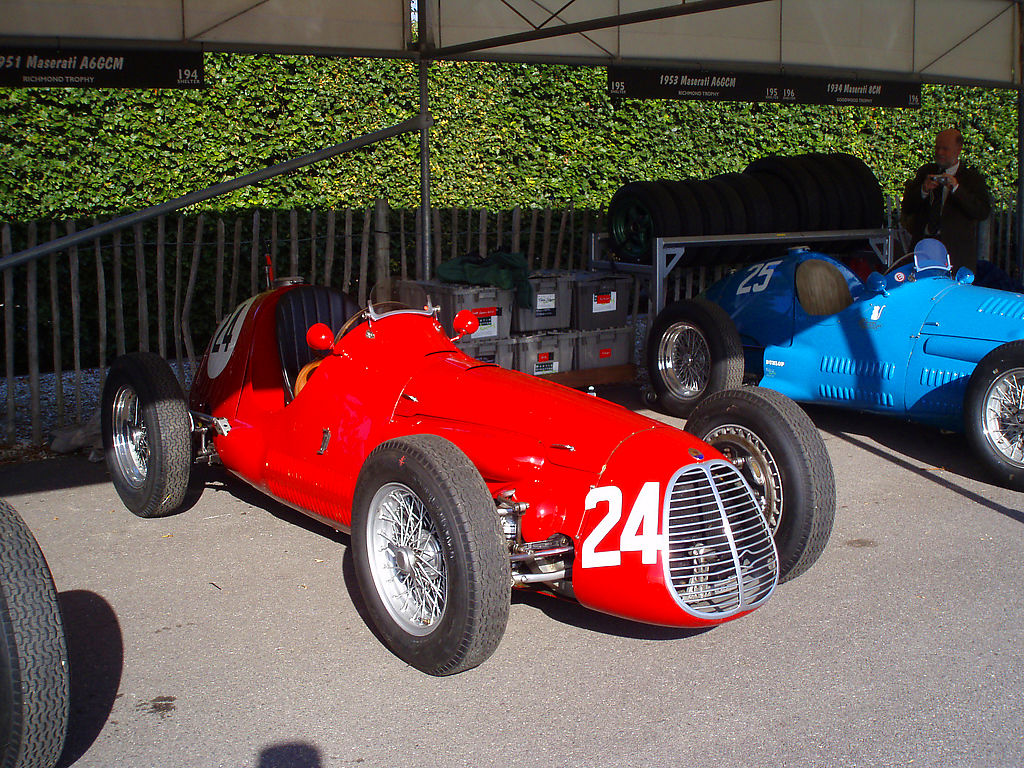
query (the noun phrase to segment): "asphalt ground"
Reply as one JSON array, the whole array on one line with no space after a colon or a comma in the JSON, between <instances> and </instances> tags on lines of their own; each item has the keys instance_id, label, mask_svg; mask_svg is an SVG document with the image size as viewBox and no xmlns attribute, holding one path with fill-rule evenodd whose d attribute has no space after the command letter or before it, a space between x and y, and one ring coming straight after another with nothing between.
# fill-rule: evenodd
<instances>
[{"instance_id":1,"label":"asphalt ground","mask_svg":"<svg viewBox=\"0 0 1024 768\"><path fill-rule=\"evenodd\" d=\"M158 520L137 519L121 506L102 465L73 457L0 467L0 493L20 511L49 559L64 614L72 669L72 707L67 745L60 765L87 768L145 767L318 768L388 766L1018 766L1024 764L1024 603L1020 562L1024 548L1024 496L989 483L958 436L867 415L817 409L809 411L824 437L836 470L836 525L824 555L808 573L779 587L770 602L747 617L701 633L652 627L604 616L572 604L532 595L515 595L506 634L495 655L478 668L451 678L431 678L397 660L368 628L345 536L308 520L209 467L198 472L202 491L181 514ZM635 388L607 389L612 398L640 410Z\"/></svg>"}]
</instances>

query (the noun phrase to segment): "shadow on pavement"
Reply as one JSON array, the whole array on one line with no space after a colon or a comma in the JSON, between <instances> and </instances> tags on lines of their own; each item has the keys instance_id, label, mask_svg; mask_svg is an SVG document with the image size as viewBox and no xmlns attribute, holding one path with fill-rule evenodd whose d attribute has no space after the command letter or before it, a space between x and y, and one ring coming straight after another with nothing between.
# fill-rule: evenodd
<instances>
[{"instance_id":1,"label":"shadow on pavement","mask_svg":"<svg viewBox=\"0 0 1024 768\"><path fill-rule=\"evenodd\" d=\"M72 765L86 753L99 735L108 719L116 701L124 662L123 638L118 619L111 606L101 595L85 590L73 590L60 593L58 597L64 624L70 669L70 707L67 738L57 767L64 768Z\"/></svg>"}]
</instances>

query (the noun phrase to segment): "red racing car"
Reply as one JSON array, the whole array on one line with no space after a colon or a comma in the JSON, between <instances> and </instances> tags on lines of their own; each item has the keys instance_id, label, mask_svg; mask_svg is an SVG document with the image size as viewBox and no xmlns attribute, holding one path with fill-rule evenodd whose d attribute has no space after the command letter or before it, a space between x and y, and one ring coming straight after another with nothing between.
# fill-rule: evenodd
<instances>
[{"instance_id":1,"label":"red racing car","mask_svg":"<svg viewBox=\"0 0 1024 768\"><path fill-rule=\"evenodd\" d=\"M219 461L233 474L267 494L350 535L354 564L372 621L394 654L430 675L452 674L477 666L493 652L505 631L512 588L541 590L617 616L660 625L702 627L742 616L766 601L779 581L805 570L822 553L835 513L833 473L821 437L800 409L778 394L751 388L710 396L690 418L706 441L588 394L470 358L452 342L475 329L476 319L468 310L455 317L456 339L446 336L433 308L415 309L389 301L361 308L339 291L284 278L271 290L245 301L219 325L197 372L187 401L168 363L150 352L123 356L112 365L101 402L103 437L111 478L126 507L141 517L165 516L182 506L193 461Z\"/></svg>"}]
</instances>

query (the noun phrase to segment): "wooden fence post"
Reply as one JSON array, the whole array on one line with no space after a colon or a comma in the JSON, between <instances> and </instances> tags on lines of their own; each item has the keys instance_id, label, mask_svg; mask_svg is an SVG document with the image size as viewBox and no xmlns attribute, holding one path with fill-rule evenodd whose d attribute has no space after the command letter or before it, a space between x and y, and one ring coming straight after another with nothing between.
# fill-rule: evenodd
<instances>
[{"instance_id":1,"label":"wooden fence post","mask_svg":"<svg viewBox=\"0 0 1024 768\"><path fill-rule=\"evenodd\" d=\"M298 254L299 251L298 244L299 237L298 232L298 210L292 209L289 214L290 248L290 270L288 274L292 276L299 276Z\"/></svg>"},{"instance_id":2,"label":"wooden fence post","mask_svg":"<svg viewBox=\"0 0 1024 768\"><path fill-rule=\"evenodd\" d=\"M62 369L62 353L60 333L60 307L57 262L57 253L50 253L49 262L52 356L57 423L61 425L65 424L65 414ZM57 235L56 222L51 222L50 229L50 241L56 240Z\"/></svg>"},{"instance_id":3,"label":"wooden fence post","mask_svg":"<svg viewBox=\"0 0 1024 768\"><path fill-rule=\"evenodd\" d=\"M184 232L184 220L180 215L177 219L177 238L175 252L175 274L172 328L177 366L177 374L179 381L184 382L180 326L181 316L182 255Z\"/></svg>"},{"instance_id":4,"label":"wooden fence post","mask_svg":"<svg viewBox=\"0 0 1024 768\"><path fill-rule=\"evenodd\" d=\"M39 340L38 316L37 261L30 261L27 266L26 288L28 353L31 406L32 443L37 445L42 443L40 397ZM29 248L34 247L37 241L36 221L29 224L27 244Z\"/></svg>"},{"instance_id":5,"label":"wooden fence post","mask_svg":"<svg viewBox=\"0 0 1024 768\"><path fill-rule=\"evenodd\" d=\"M324 269L324 283L327 287L331 285L333 267L335 244L335 224L336 212L334 208L330 208L327 213L327 222Z\"/></svg>"},{"instance_id":6,"label":"wooden fence post","mask_svg":"<svg viewBox=\"0 0 1024 768\"><path fill-rule=\"evenodd\" d=\"M252 239L251 250L250 273L250 291L249 296L255 296L258 291L258 274L261 256L259 243L260 237L260 214L258 210L253 212Z\"/></svg>"},{"instance_id":7,"label":"wooden fence post","mask_svg":"<svg viewBox=\"0 0 1024 768\"><path fill-rule=\"evenodd\" d=\"M157 317L157 346L158 354L166 359L167 354L166 331L166 263L165 254L166 220L165 215L160 215L157 221L156 265Z\"/></svg>"},{"instance_id":8,"label":"wooden fence post","mask_svg":"<svg viewBox=\"0 0 1024 768\"><path fill-rule=\"evenodd\" d=\"M135 255L137 295L138 345L139 351L149 351L149 320L146 263L145 257L142 224L137 222L134 226Z\"/></svg>"},{"instance_id":9,"label":"wooden fence post","mask_svg":"<svg viewBox=\"0 0 1024 768\"><path fill-rule=\"evenodd\" d=\"M82 381L81 358L81 306L78 246L72 246L69 251L70 285L71 297L74 375L75 385L75 423L82 423ZM75 220L67 220L66 225L66 234L73 235L76 231Z\"/></svg>"},{"instance_id":10,"label":"wooden fence post","mask_svg":"<svg viewBox=\"0 0 1024 768\"><path fill-rule=\"evenodd\" d=\"M242 229L242 219L236 217L235 221L232 256L232 268L229 291L228 311L232 311L238 302L237 293L240 264L241 237Z\"/></svg>"},{"instance_id":11,"label":"wooden fence post","mask_svg":"<svg viewBox=\"0 0 1024 768\"><path fill-rule=\"evenodd\" d=\"M371 224L371 207L364 208L363 227L360 248L359 277L358 294L358 302L360 306L365 305L367 300L367 279L369 248L369 236Z\"/></svg>"},{"instance_id":12,"label":"wooden fence post","mask_svg":"<svg viewBox=\"0 0 1024 768\"><path fill-rule=\"evenodd\" d=\"M200 213L197 219L193 249L193 256L181 316L181 330L186 352L190 367L196 363L190 324L191 307L197 278L203 238L204 214Z\"/></svg>"},{"instance_id":13,"label":"wooden fence post","mask_svg":"<svg viewBox=\"0 0 1024 768\"><path fill-rule=\"evenodd\" d=\"M94 246L95 262L97 281L97 308L99 345L98 346L98 364L101 371L101 383L105 380L106 370L107 324L107 310L105 273L102 256L101 240L97 238L93 242ZM93 225L97 224L94 219Z\"/></svg>"},{"instance_id":14,"label":"wooden fence post","mask_svg":"<svg viewBox=\"0 0 1024 768\"><path fill-rule=\"evenodd\" d=\"M214 312L216 324L219 323L223 316L223 294L224 286L223 279L225 248L225 224L223 218L218 217L216 224L216 260L214 280Z\"/></svg>"},{"instance_id":15,"label":"wooden fence post","mask_svg":"<svg viewBox=\"0 0 1024 768\"><path fill-rule=\"evenodd\" d=\"M374 285L378 301L390 299L390 242L389 217L389 206L386 199L378 198L374 204L375 281Z\"/></svg>"},{"instance_id":16,"label":"wooden fence post","mask_svg":"<svg viewBox=\"0 0 1024 768\"><path fill-rule=\"evenodd\" d=\"M5 368L7 391L6 397L7 407L7 419L6 438L9 443L13 443L16 435L15 428L14 364L14 331L15 327L14 316L15 309L14 298L14 275L11 269L3 271L4 281ZM5 257L9 256L12 251L10 225L5 223L0 231L0 253Z\"/></svg>"},{"instance_id":17,"label":"wooden fence post","mask_svg":"<svg viewBox=\"0 0 1024 768\"><path fill-rule=\"evenodd\" d=\"M121 231L114 231L113 236L114 270L113 275L116 349L119 356L126 354L125 328L122 275Z\"/></svg>"}]
</instances>

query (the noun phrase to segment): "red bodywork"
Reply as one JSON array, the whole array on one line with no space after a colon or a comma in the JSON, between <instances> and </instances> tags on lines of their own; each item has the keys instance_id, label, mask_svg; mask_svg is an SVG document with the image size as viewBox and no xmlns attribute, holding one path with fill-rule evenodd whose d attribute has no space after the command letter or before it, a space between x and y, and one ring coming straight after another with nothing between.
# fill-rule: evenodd
<instances>
[{"instance_id":1,"label":"red bodywork","mask_svg":"<svg viewBox=\"0 0 1024 768\"><path fill-rule=\"evenodd\" d=\"M354 487L365 458L380 443L400 435L436 434L454 443L473 461L494 496L528 504L515 537L520 542L543 542L561 533L572 539L571 592L579 602L600 611L640 621L671 626L706 626L745 614L765 600L775 586L778 561L766 527L756 544L771 548L774 572L759 577L759 592L747 585L745 602L720 612L688 609L679 595L711 597L697 546L681 552L694 574L681 588L668 584L668 489L681 469L693 464L724 465L721 454L697 438L593 396L468 357L449 340L433 314L412 310L398 311L362 321L337 341L306 384L287 404L276 337L275 307L286 286L250 299L221 325L196 375L190 397L190 409L226 422L230 429L211 437L218 456L230 471L271 496L343 530L349 530Z\"/></svg>"}]
</instances>

